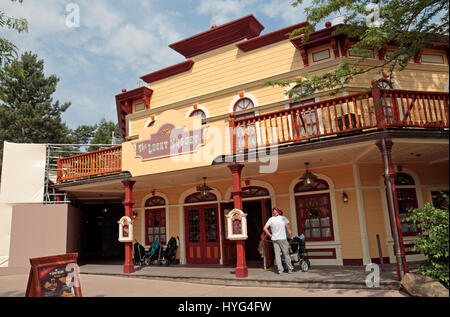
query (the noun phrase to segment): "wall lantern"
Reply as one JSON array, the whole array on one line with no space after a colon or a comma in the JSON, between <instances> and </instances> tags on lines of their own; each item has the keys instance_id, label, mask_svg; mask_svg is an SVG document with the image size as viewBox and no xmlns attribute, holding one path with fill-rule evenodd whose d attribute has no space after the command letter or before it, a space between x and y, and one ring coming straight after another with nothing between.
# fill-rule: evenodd
<instances>
[{"instance_id":1,"label":"wall lantern","mask_svg":"<svg viewBox=\"0 0 450 317\"><path fill-rule=\"evenodd\" d=\"M348 203L349 197L348 199L348 194L344 191L342 196L343 200L344 203Z\"/></svg>"},{"instance_id":2,"label":"wall lantern","mask_svg":"<svg viewBox=\"0 0 450 317\"><path fill-rule=\"evenodd\" d=\"M214 190L213 189L206 185L206 177L203 177L203 185L198 188L199 193L200 191L201 197L202 199L206 199L208 196L210 191Z\"/></svg>"},{"instance_id":3,"label":"wall lantern","mask_svg":"<svg viewBox=\"0 0 450 317\"><path fill-rule=\"evenodd\" d=\"M132 216L133 214L133 219L137 218L138 214L138 212L134 211L133 210Z\"/></svg>"},{"instance_id":4,"label":"wall lantern","mask_svg":"<svg viewBox=\"0 0 450 317\"><path fill-rule=\"evenodd\" d=\"M305 187L310 187L314 185L314 182L317 177L317 176L312 173L308 170L309 162L304 162L306 171L299 179L304 182Z\"/></svg>"}]
</instances>

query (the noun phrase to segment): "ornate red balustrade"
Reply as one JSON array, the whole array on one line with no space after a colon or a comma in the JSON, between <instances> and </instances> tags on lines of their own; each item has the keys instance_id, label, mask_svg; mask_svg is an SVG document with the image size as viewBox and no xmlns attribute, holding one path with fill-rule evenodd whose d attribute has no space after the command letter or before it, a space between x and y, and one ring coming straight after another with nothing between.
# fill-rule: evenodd
<instances>
[{"instance_id":1,"label":"ornate red balustrade","mask_svg":"<svg viewBox=\"0 0 450 317\"><path fill-rule=\"evenodd\" d=\"M115 147L109 148L97 151L64 158L59 158L57 162L57 181L58 183L69 180L84 178L121 172L121 166L122 146L117 146Z\"/></svg>"},{"instance_id":2,"label":"ornate red balustrade","mask_svg":"<svg viewBox=\"0 0 450 317\"><path fill-rule=\"evenodd\" d=\"M237 120L232 113L230 117L230 126L232 130L232 139L233 153L259 147L272 146L278 144L295 143L319 138L343 135L353 132L364 131L371 129L398 128L449 128L449 93L396 90L388 90L375 88L370 91L336 98L290 108Z\"/></svg>"}]
</instances>

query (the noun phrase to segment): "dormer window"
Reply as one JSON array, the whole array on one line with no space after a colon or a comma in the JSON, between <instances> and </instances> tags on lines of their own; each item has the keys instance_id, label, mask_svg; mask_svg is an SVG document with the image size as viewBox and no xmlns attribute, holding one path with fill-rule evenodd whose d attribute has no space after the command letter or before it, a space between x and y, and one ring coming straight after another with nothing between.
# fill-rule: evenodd
<instances>
[{"instance_id":1,"label":"dormer window","mask_svg":"<svg viewBox=\"0 0 450 317\"><path fill-rule=\"evenodd\" d=\"M146 109L145 103L138 103L136 104L135 104L134 108L134 112L142 111Z\"/></svg>"},{"instance_id":2,"label":"dormer window","mask_svg":"<svg viewBox=\"0 0 450 317\"><path fill-rule=\"evenodd\" d=\"M422 54L421 57L421 62L424 63L425 63L444 64L444 60L443 55L433 54Z\"/></svg>"},{"instance_id":3,"label":"dormer window","mask_svg":"<svg viewBox=\"0 0 450 317\"><path fill-rule=\"evenodd\" d=\"M317 52L312 53L313 61L314 62L323 61L321 60L329 59L331 57L329 49L325 49Z\"/></svg>"}]
</instances>

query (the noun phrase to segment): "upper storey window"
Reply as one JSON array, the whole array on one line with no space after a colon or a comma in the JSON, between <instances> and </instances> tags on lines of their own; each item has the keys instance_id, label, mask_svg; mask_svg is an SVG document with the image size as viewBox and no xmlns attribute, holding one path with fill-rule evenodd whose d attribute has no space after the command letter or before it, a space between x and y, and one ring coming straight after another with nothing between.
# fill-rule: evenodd
<instances>
[{"instance_id":1,"label":"upper storey window","mask_svg":"<svg viewBox=\"0 0 450 317\"><path fill-rule=\"evenodd\" d=\"M421 62L424 63L431 63L440 64L444 64L444 60L443 55L433 54L422 54L421 57Z\"/></svg>"},{"instance_id":2,"label":"upper storey window","mask_svg":"<svg viewBox=\"0 0 450 317\"><path fill-rule=\"evenodd\" d=\"M202 119L206 119L206 115L204 111L199 109L192 111L190 115L190 117L199 116L201 116Z\"/></svg>"},{"instance_id":3,"label":"upper storey window","mask_svg":"<svg viewBox=\"0 0 450 317\"><path fill-rule=\"evenodd\" d=\"M323 61L321 60L329 59L331 57L329 49L325 49L317 52L312 53L313 61L314 62Z\"/></svg>"},{"instance_id":4,"label":"upper storey window","mask_svg":"<svg viewBox=\"0 0 450 317\"><path fill-rule=\"evenodd\" d=\"M254 104L252 100L248 98L241 98L235 103L234 108L234 112L238 112L251 109L254 108ZM254 111L240 115L236 116L236 119L241 119L245 118L252 117L256 114L255 113Z\"/></svg>"}]
</instances>

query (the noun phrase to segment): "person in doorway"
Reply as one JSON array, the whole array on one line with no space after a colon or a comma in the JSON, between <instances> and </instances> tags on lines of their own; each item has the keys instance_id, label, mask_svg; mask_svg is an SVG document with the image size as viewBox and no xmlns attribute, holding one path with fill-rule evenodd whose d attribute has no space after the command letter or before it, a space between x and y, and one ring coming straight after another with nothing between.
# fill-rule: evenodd
<instances>
[{"instance_id":1,"label":"person in doorway","mask_svg":"<svg viewBox=\"0 0 450 317\"><path fill-rule=\"evenodd\" d=\"M272 211L272 217L268 220L263 229L265 234L270 237L273 243L276 263L277 265L279 275L282 276L284 269L282 264L280 252L284 257L288 270L289 274L295 273L293 265L292 265L289 253L289 244L287 240L287 235L292 238L292 232L289 224L289 220L285 217L280 215L280 210L275 206ZM270 227L271 233L269 230Z\"/></svg>"}]
</instances>

